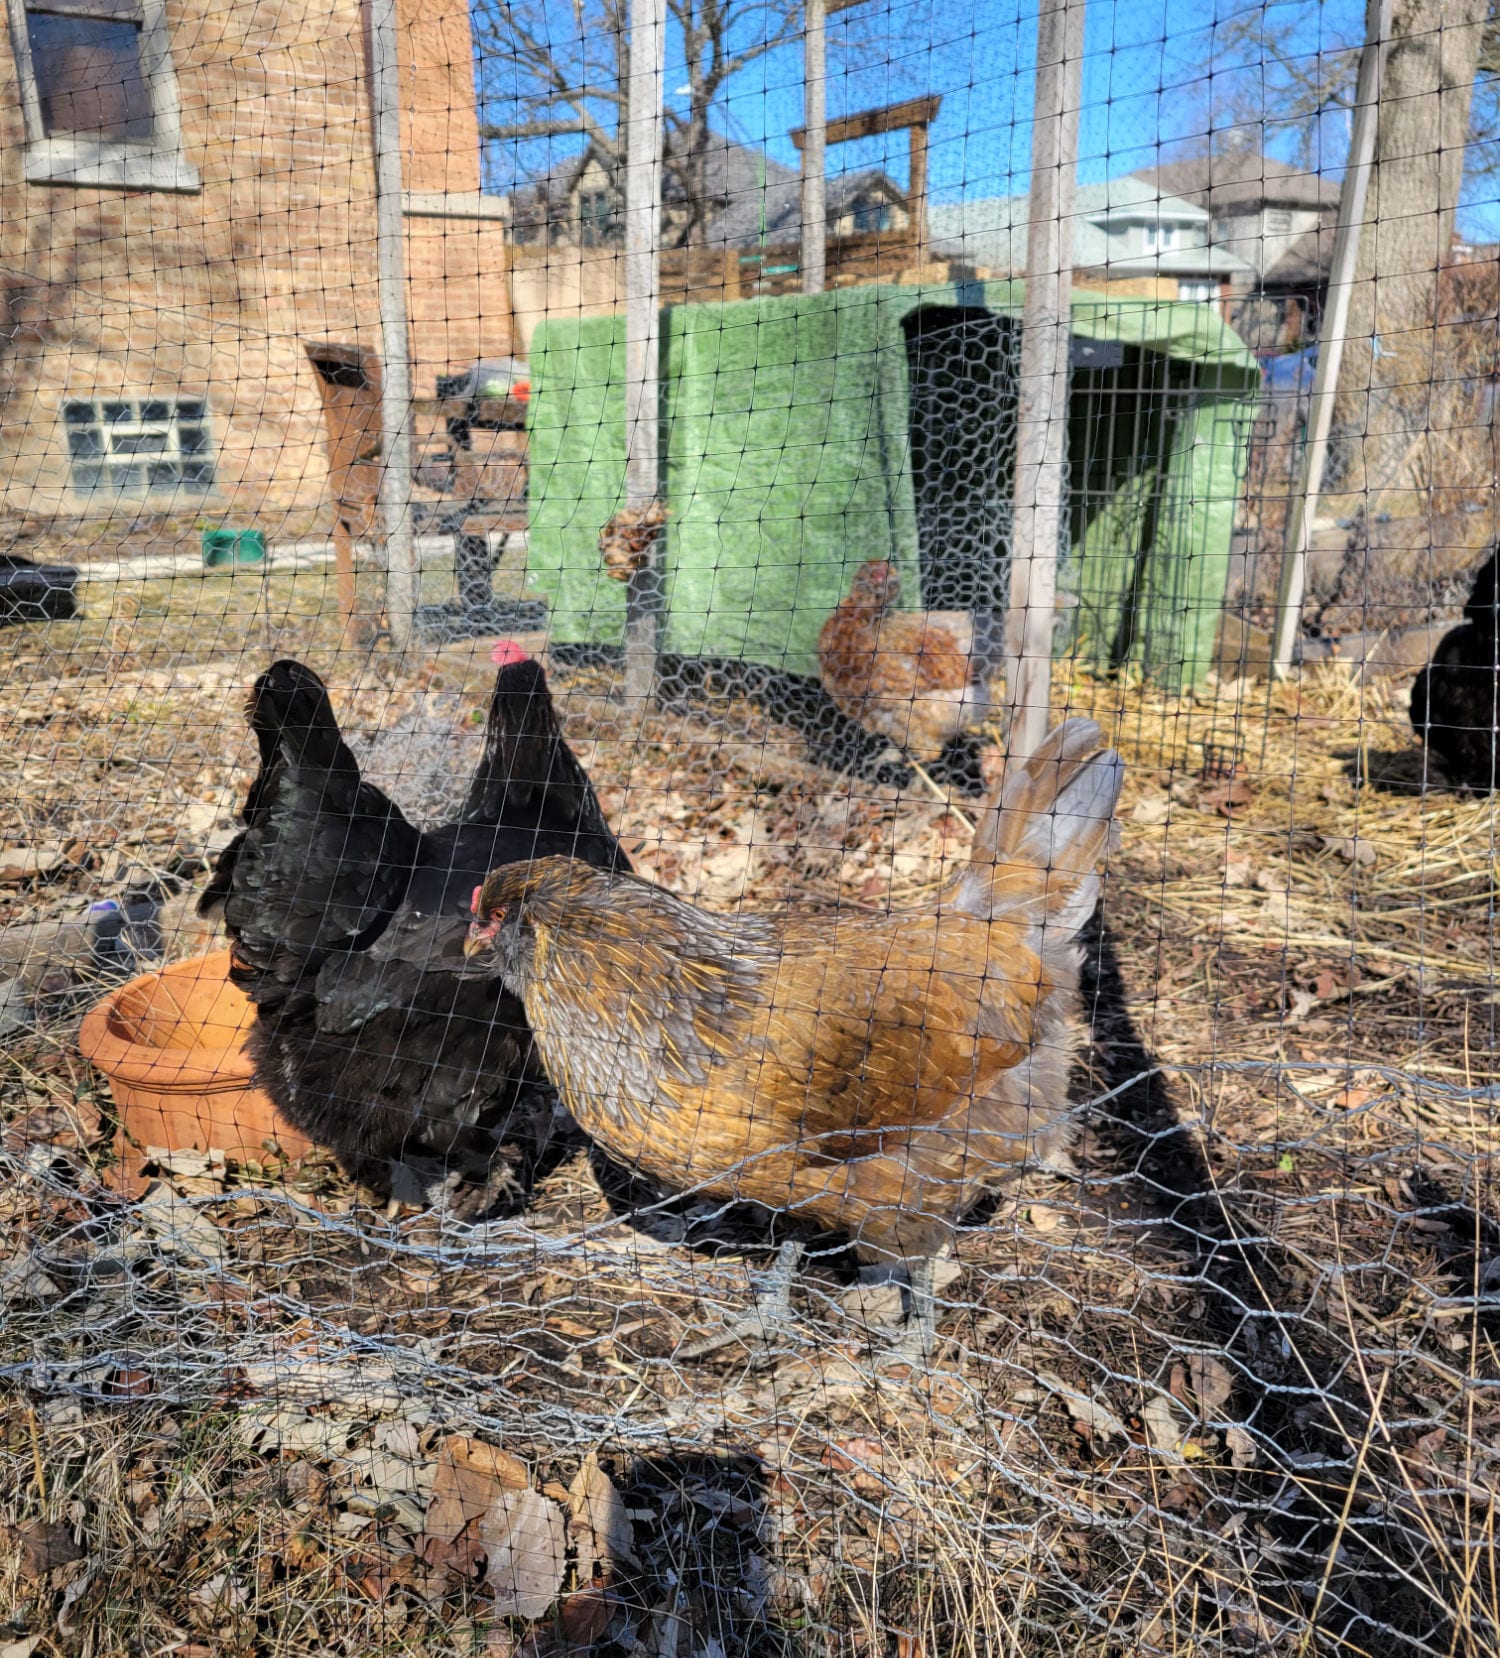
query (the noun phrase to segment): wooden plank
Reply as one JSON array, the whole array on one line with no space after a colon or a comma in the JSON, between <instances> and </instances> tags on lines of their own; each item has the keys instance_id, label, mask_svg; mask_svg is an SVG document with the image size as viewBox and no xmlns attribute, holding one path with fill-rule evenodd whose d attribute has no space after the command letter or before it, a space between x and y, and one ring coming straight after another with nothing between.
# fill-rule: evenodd
<instances>
[{"instance_id":1,"label":"wooden plank","mask_svg":"<svg viewBox=\"0 0 1500 1658\"><path fill-rule=\"evenodd\" d=\"M831 144L856 140L918 125L927 125L936 119L941 103L941 96L930 95L875 109L856 113L827 125L825 141ZM797 128L790 135L794 145L799 151L804 147L805 129Z\"/></svg>"}]
</instances>

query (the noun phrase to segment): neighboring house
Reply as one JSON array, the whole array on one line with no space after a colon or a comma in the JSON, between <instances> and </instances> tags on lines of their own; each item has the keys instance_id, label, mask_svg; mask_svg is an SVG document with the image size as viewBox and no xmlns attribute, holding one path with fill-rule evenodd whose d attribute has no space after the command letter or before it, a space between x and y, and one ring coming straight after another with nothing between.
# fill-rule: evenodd
<instances>
[{"instance_id":1,"label":"neighboring house","mask_svg":"<svg viewBox=\"0 0 1500 1658\"><path fill-rule=\"evenodd\" d=\"M761 246L791 247L800 245L802 231L801 172L772 161L757 152L728 146L718 175L723 187L716 200L716 211L706 226L703 239L710 246L745 251ZM909 229L910 219L905 192L881 169L869 169L828 175L825 186L827 230L834 237L901 235Z\"/></svg>"},{"instance_id":2,"label":"neighboring house","mask_svg":"<svg viewBox=\"0 0 1500 1658\"><path fill-rule=\"evenodd\" d=\"M1208 212L1190 202L1157 193L1138 178L1128 176L1076 188L1071 240L1075 279L1082 285L1106 285L1160 298L1213 301L1248 270L1235 255L1212 245ZM1001 277L1024 274L1028 234L1029 197L1017 195L934 205L928 211L934 240L961 248L964 259Z\"/></svg>"},{"instance_id":3,"label":"neighboring house","mask_svg":"<svg viewBox=\"0 0 1500 1658\"><path fill-rule=\"evenodd\" d=\"M785 245L800 240L801 175L758 149L736 144L720 133L710 133L702 160L707 211L703 225L689 226L690 213L678 173L668 166L663 179L663 226L667 245L680 240L719 248L750 249L762 243ZM593 145L511 194L513 235L516 245L592 249L623 245L623 205L606 159ZM909 222L905 193L885 172L873 168L859 173L830 175L827 185L828 230L835 237L904 232Z\"/></svg>"},{"instance_id":4,"label":"neighboring house","mask_svg":"<svg viewBox=\"0 0 1500 1658\"><path fill-rule=\"evenodd\" d=\"M1137 175L1147 186L1186 199L1209 213L1213 243L1243 261L1247 273L1235 283L1228 311L1230 322L1255 350L1274 350L1301 346L1315 336L1326 296L1340 187L1318 174L1248 149L1166 163Z\"/></svg>"},{"instance_id":5,"label":"neighboring house","mask_svg":"<svg viewBox=\"0 0 1500 1658\"><path fill-rule=\"evenodd\" d=\"M0 55L0 505L28 517L223 518L276 530L327 525L328 473L319 383L308 346L380 347L369 95L362 0L307 0L290 11L247 0L12 0ZM436 373L512 349L502 200L481 195L471 33L464 0L398 0L411 339L419 393L434 390Z\"/></svg>"},{"instance_id":6,"label":"neighboring house","mask_svg":"<svg viewBox=\"0 0 1500 1658\"><path fill-rule=\"evenodd\" d=\"M1192 202L1210 215L1212 242L1234 254L1253 274L1248 286L1257 285L1311 233L1336 221L1340 192L1339 185L1320 175L1250 150L1237 150L1172 162L1133 175L1153 190Z\"/></svg>"}]
</instances>

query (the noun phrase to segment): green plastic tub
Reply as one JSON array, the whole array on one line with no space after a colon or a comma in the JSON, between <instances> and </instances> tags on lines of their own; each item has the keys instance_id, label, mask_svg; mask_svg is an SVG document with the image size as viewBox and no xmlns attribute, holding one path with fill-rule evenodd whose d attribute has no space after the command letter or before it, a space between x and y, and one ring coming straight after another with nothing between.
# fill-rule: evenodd
<instances>
[{"instance_id":1,"label":"green plastic tub","mask_svg":"<svg viewBox=\"0 0 1500 1658\"><path fill-rule=\"evenodd\" d=\"M210 569L230 568L263 564L266 553L265 537L262 531L245 529L220 529L202 531L202 554L204 567Z\"/></svg>"}]
</instances>

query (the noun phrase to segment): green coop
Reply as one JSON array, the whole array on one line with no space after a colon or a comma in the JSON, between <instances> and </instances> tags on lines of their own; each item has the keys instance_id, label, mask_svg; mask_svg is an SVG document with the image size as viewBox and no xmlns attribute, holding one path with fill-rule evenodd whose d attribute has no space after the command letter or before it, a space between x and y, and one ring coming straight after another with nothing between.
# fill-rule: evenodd
<instances>
[{"instance_id":1,"label":"green coop","mask_svg":"<svg viewBox=\"0 0 1500 1658\"><path fill-rule=\"evenodd\" d=\"M664 581L661 649L671 654L746 660L792 674L815 675L817 634L862 561L888 557L902 572L909 607L1003 613L1009 556L1022 284L1007 282L928 287L878 286L668 310L663 317L661 402L664 493L672 513L660 554ZM1229 565L1232 532L1260 379L1255 358L1207 305L1112 299L1084 292L1074 296L1066 544L1060 550L1058 649L1106 667L1135 664L1169 687L1192 683L1212 664ZM597 534L624 499L624 318L612 315L549 322L536 332L531 361L529 583L549 600L553 641L613 645L624 638L624 589L601 570Z\"/></svg>"}]
</instances>

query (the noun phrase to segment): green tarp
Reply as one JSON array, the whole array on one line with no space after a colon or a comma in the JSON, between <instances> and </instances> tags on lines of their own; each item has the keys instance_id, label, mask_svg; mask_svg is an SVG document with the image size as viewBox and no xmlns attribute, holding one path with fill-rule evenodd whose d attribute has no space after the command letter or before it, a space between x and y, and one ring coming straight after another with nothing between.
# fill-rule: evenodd
<instances>
[{"instance_id":1,"label":"green tarp","mask_svg":"<svg viewBox=\"0 0 1500 1658\"><path fill-rule=\"evenodd\" d=\"M663 555L665 652L746 659L793 673L815 674L817 632L861 561L888 556L902 569L914 606L920 589L917 504L913 490L905 319L922 306L1019 317L1023 290L1018 282L937 287L871 286L729 304L675 307L663 313L662 448L671 516ZM1233 521L1259 376L1254 359L1208 306L1114 300L1081 292L1072 301L1075 336L1122 346L1114 367L1076 372L1069 420L1073 609L1066 644L1099 663L1136 662L1167 683L1190 683L1210 664L1226 579ZM601 573L597 533L623 500L623 317L611 315L546 323L532 342L529 584L550 601L552 639L615 644L623 638L624 588Z\"/></svg>"}]
</instances>

